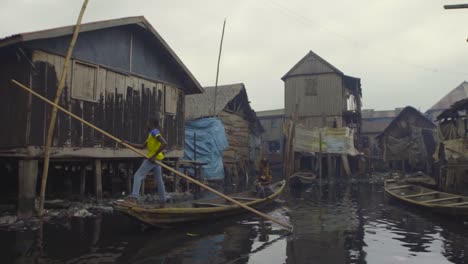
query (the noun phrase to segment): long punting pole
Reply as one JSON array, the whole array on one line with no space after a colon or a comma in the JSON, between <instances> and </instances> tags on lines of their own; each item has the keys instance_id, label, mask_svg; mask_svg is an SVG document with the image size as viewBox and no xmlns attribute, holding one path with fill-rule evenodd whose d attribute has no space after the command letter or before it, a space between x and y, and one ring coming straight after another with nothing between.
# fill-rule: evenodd
<instances>
[{"instance_id":1,"label":"long punting pole","mask_svg":"<svg viewBox=\"0 0 468 264\"><path fill-rule=\"evenodd\" d=\"M444 5L444 9L464 9L468 8L468 4L456 4L452 5Z\"/></svg>"},{"instance_id":2,"label":"long punting pole","mask_svg":"<svg viewBox=\"0 0 468 264\"><path fill-rule=\"evenodd\" d=\"M219 52L217 66L216 79L215 84L214 99L213 112L213 116L216 115L216 104L217 98L218 82L219 72L220 62L222 50L224 36L226 20L225 18L223 25L223 27L221 39Z\"/></svg>"},{"instance_id":3,"label":"long punting pole","mask_svg":"<svg viewBox=\"0 0 468 264\"><path fill-rule=\"evenodd\" d=\"M40 197L40 204L38 213L40 217L43 215L44 204L48 173L50 159L50 155L53 136L53 134L55 127L57 112L57 108L54 106L52 109L45 147L44 161L41 184ZM88 3L88 0L84 0L74 31L66 56L63 67L59 84L56 93L54 104L58 104L64 87L67 74L68 65L77 39L81 24L82 19Z\"/></svg>"},{"instance_id":4,"label":"long punting pole","mask_svg":"<svg viewBox=\"0 0 468 264\"><path fill-rule=\"evenodd\" d=\"M159 161L155 160L155 163L185 179L225 199L234 204L255 214L278 224L292 231L292 226L287 223L281 221L273 218L257 210L237 201L234 199L184 174L170 167ZM143 157L148 158L150 157L146 154L126 143L122 140L103 130L99 128L87 121L76 115L72 113L55 103L49 100L31 89L15 80L10 80L15 84L21 88L25 90L52 106L88 126L117 142L133 151Z\"/></svg>"}]
</instances>

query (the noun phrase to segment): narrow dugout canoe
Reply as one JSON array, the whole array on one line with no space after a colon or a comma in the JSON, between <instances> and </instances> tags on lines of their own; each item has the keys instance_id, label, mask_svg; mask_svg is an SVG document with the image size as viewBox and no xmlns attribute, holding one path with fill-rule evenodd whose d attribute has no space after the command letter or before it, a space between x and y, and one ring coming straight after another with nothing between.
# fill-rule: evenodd
<instances>
[{"instance_id":1,"label":"narrow dugout canoe","mask_svg":"<svg viewBox=\"0 0 468 264\"><path fill-rule=\"evenodd\" d=\"M400 200L404 202L418 206L442 214L453 215L468 216L468 197L441 192L411 184L403 183L393 180L385 180L385 190L386 194L393 198Z\"/></svg>"},{"instance_id":2,"label":"narrow dugout canoe","mask_svg":"<svg viewBox=\"0 0 468 264\"><path fill-rule=\"evenodd\" d=\"M221 198L214 198L212 199L206 199L198 200L176 204L171 204L171 207L161 208L152 208L144 206L116 203L115 208L116 210L135 218L147 224L160 227L187 222L193 222L213 219L247 212L246 210ZM251 190L244 192L229 195L230 197L239 201L250 207L258 208L266 205L272 202L281 194L285 187L285 181L270 184L273 193L267 197L263 198L258 198L255 193Z\"/></svg>"}]
</instances>

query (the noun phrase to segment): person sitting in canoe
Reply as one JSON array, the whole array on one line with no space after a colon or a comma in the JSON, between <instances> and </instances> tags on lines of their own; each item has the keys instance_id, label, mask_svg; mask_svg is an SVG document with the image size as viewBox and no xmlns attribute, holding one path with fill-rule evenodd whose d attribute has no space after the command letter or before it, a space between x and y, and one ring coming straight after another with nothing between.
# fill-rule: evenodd
<instances>
[{"instance_id":1,"label":"person sitting in canoe","mask_svg":"<svg viewBox=\"0 0 468 264\"><path fill-rule=\"evenodd\" d=\"M139 198L140 190L142 182L150 171L152 171L154 175L155 181L157 185L161 209L165 206L165 187L163 179L161 166L155 163L155 160L160 161L164 159L163 151L167 145L166 141L159 131L159 121L155 118L150 118L146 124L146 129L149 131L148 136L145 142L141 144L136 144L125 141L124 142L136 148L141 149L147 148L149 158L144 160L134 175L134 179L132 193L124 202L136 204Z\"/></svg>"},{"instance_id":2,"label":"person sitting in canoe","mask_svg":"<svg viewBox=\"0 0 468 264\"><path fill-rule=\"evenodd\" d=\"M258 174L258 178L255 182L255 188L258 196L262 197L263 198L268 196L273 193L273 192L269 186L270 183L271 185L272 180L271 171L269 163L267 159L263 158L260 163L259 169L257 173Z\"/></svg>"}]
</instances>

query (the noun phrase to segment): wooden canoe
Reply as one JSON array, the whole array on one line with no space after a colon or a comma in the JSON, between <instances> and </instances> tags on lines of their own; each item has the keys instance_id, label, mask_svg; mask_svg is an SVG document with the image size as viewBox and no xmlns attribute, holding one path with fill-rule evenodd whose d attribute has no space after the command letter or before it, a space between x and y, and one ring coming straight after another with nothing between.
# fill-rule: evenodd
<instances>
[{"instance_id":1,"label":"wooden canoe","mask_svg":"<svg viewBox=\"0 0 468 264\"><path fill-rule=\"evenodd\" d=\"M395 180L385 180L385 190L386 194L393 198L403 201L407 203L431 210L431 211L443 214L452 215L468 216L468 197L441 192L426 188L411 184L399 182Z\"/></svg>"},{"instance_id":2,"label":"wooden canoe","mask_svg":"<svg viewBox=\"0 0 468 264\"><path fill-rule=\"evenodd\" d=\"M223 199L219 198L197 200L189 202L185 202L177 204L173 204L169 207L163 208L152 208L148 206L140 205L132 205L116 203L115 208L116 210L135 218L147 224L160 227L166 227L170 225L178 224L186 222L193 222L213 219L246 212L246 210ZM244 192L233 194L229 196L251 207L258 208L272 202L281 194L285 187L285 181L270 184L273 193L265 198L258 198L255 193L251 190Z\"/></svg>"}]
</instances>

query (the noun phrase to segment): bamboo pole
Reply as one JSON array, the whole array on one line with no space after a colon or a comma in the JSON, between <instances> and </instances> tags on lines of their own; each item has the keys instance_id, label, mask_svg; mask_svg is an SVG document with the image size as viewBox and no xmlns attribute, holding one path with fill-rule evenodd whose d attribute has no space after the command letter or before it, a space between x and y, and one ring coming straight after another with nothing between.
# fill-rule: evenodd
<instances>
[{"instance_id":1,"label":"bamboo pole","mask_svg":"<svg viewBox=\"0 0 468 264\"><path fill-rule=\"evenodd\" d=\"M43 215L44 204L45 198L45 194L47 182L51 148L55 126L57 114L57 108L54 106L52 109L45 147L44 160L42 176L41 184L40 197L40 204L38 213L40 217ZM59 102L65 82L68 67L69 63L78 35L81 24L82 19L88 3L88 0L84 0L74 31L65 59L61 76L58 87L56 93L54 103L56 106Z\"/></svg>"},{"instance_id":2,"label":"bamboo pole","mask_svg":"<svg viewBox=\"0 0 468 264\"><path fill-rule=\"evenodd\" d=\"M155 163L185 179L225 199L234 204L255 214L278 224L292 231L292 227L289 224L273 218L257 210L237 201L234 199L202 183L170 167L159 161L155 160ZM31 89L15 80L10 80L15 84L52 106L53 106L72 117L86 125L92 128L113 140L128 148L143 157L148 158L150 157L138 149L137 149L126 143L122 140L105 131L76 115L72 113L55 103L49 100Z\"/></svg>"},{"instance_id":3,"label":"bamboo pole","mask_svg":"<svg viewBox=\"0 0 468 264\"><path fill-rule=\"evenodd\" d=\"M216 109L218 86L219 68L220 64L222 49L224 36L226 21L226 19L225 18L223 25L222 34L220 44L218 59L217 66L216 78L215 85L214 101L213 112L214 117L217 113L216 114Z\"/></svg>"}]
</instances>

